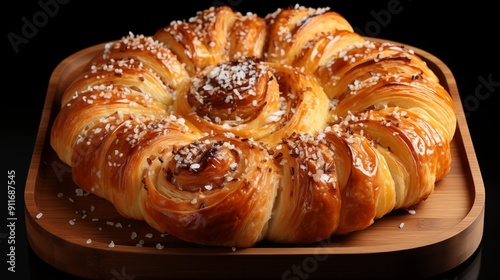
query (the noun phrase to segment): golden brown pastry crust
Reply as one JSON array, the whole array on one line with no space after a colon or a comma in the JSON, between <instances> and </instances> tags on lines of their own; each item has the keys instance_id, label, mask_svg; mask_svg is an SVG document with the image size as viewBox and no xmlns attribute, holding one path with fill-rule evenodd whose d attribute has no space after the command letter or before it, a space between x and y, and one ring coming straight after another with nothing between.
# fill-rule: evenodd
<instances>
[{"instance_id":1,"label":"golden brown pastry crust","mask_svg":"<svg viewBox=\"0 0 500 280\"><path fill-rule=\"evenodd\" d=\"M310 8L295 6L261 17L250 13L243 15L226 7L213 7L199 12L188 21L175 21L150 36L130 34L107 45L69 86L61 99L61 107L51 129L51 145L64 163L72 167L74 182L85 190L110 201L124 217L143 220L160 232L167 232L182 240L203 245L249 247L262 240L299 244L315 242L336 234L346 234L366 228L391 211L414 206L432 194L436 182L448 174L451 164L450 145L456 129L455 109L449 93L440 85L437 77L419 56L403 46L371 41L355 33L350 25L341 15L326 8Z\"/></svg>"},{"instance_id":2,"label":"golden brown pastry crust","mask_svg":"<svg viewBox=\"0 0 500 280\"><path fill-rule=\"evenodd\" d=\"M219 245L231 247L250 247L265 236L265 228L270 218L279 179L277 168L266 147L249 139L232 136L215 135L204 137L194 142L184 145L178 145L166 155L161 156L161 160L154 161L149 169L144 181L148 196L143 199L147 221L156 226L158 230L177 236L186 241L207 245Z\"/></svg>"}]
</instances>

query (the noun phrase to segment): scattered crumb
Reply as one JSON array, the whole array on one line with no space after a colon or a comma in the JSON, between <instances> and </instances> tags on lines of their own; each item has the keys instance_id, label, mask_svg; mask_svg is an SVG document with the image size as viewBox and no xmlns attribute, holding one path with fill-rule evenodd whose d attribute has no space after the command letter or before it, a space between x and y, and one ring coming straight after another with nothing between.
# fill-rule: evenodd
<instances>
[{"instance_id":1,"label":"scattered crumb","mask_svg":"<svg viewBox=\"0 0 500 280\"><path fill-rule=\"evenodd\" d=\"M83 196L84 194L84 190L80 188L75 189L75 192L76 196Z\"/></svg>"},{"instance_id":2,"label":"scattered crumb","mask_svg":"<svg viewBox=\"0 0 500 280\"><path fill-rule=\"evenodd\" d=\"M137 237L137 233L136 232L132 232L131 237L132 240L136 238Z\"/></svg>"}]
</instances>

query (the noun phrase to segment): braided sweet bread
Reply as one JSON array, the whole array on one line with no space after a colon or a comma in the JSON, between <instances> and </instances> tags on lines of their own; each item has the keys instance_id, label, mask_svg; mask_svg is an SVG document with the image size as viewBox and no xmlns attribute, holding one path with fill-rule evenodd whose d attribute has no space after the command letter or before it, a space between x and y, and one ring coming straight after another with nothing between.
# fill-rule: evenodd
<instances>
[{"instance_id":1,"label":"braided sweet bread","mask_svg":"<svg viewBox=\"0 0 500 280\"><path fill-rule=\"evenodd\" d=\"M71 167L75 183L85 190L110 201L124 217L142 220L160 232L167 232L182 240L203 245L249 247L262 240L283 243L301 244L319 241L335 234L344 234L364 229L391 211L414 206L432 194L436 182L448 174L451 165L450 144L455 131L456 120L454 104L436 76L420 57L405 47L369 40L357 34L342 16L326 8L317 9L297 6L275 11L263 18L251 13L243 15L226 7L213 7L199 12L188 21L175 21L150 36L130 34L106 45L67 89L61 99L61 108L51 128L51 145L62 161Z\"/></svg>"}]
</instances>

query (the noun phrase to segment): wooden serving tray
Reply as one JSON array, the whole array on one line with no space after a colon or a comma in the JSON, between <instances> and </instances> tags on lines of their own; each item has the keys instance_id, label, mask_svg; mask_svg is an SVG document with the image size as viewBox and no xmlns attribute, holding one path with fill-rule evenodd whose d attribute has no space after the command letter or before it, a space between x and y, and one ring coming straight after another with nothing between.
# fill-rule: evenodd
<instances>
[{"instance_id":1,"label":"wooden serving tray","mask_svg":"<svg viewBox=\"0 0 500 280\"><path fill-rule=\"evenodd\" d=\"M308 246L290 246L263 242L252 248L235 250L231 248L215 248L185 243L171 236L162 236L143 221L129 220L121 217L109 202L94 195L81 194L71 178L71 169L60 161L50 146L49 136L52 122L60 107L60 98L64 90L85 65L105 44L100 44L80 51L63 60L55 69L51 77L25 189L25 200L28 240L34 251L49 264L72 275L94 279L172 279L205 278L231 279L240 278L302 279L306 277L351 278L420 278L429 277L448 271L468 259L480 245L483 233L485 193L480 171L467 125L455 80L449 68L435 56L418 48L408 46L424 59L440 79L455 101L458 117L457 131L451 145L453 161L450 174L436 185L435 192L417 207L415 215L404 211L395 211L378 220L368 229L345 236L332 236L328 241ZM373 40L392 42L385 40L369 38Z\"/></svg>"}]
</instances>

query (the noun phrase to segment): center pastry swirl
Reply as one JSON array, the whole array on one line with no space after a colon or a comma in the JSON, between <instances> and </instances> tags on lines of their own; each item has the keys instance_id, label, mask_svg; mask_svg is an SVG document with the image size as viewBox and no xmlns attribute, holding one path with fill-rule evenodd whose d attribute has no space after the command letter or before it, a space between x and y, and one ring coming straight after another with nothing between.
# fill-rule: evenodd
<instances>
[{"instance_id":1,"label":"center pastry swirl","mask_svg":"<svg viewBox=\"0 0 500 280\"><path fill-rule=\"evenodd\" d=\"M276 79L267 65L261 64L250 58L240 61L235 60L205 69L203 73L197 77L193 78L192 84L187 95L188 102L194 112L199 116L207 120L217 124L227 123L227 121L247 122L255 118L266 104L266 100L265 96L269 86L272 87L272 81Z\"/></svg>"}]
</instances>

